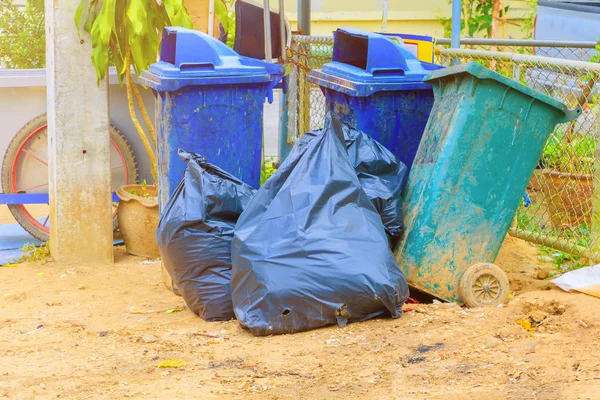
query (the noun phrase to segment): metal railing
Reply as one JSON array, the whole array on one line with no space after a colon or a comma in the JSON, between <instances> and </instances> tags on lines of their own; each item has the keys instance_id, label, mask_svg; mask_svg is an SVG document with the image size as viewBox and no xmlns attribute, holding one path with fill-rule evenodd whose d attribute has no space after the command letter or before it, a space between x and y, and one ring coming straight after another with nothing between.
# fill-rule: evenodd
<instances>
[{"instance_id":1,"label":"metal railing","mask_svg":"<svg viewBox=\"0 0 600 400\"><path fill-rule=\"evenodd\" d=\"M583 61L587 61L595 52L594 48L598 43L590 41L564 41L540 40L491 39L464 38L460 40L462 49L484 50L505 52L569 59ZM450 48L450 39L442 38L436 40L436 44L445 48Z\"/></svg>"},{"instance_id":2,"label":"metal railing","mask_svg":"<svg viewBox=\"0 0 600 400\"><path fill-rule=\"evenodd\" d=\"M528 241L590 260L600 261L600 143L600 64L586 62L594 52L595 42L575 42L462 39L465 49L446 48L450 40L440 39L437 43L435 58L438 64L449 65L456 60L463 62L476 61L483 65L565 103L572 108L578 105L584 109L580 118L570 123L558 125L550 136L509 233ZM306 76L311 69L318 69L331 58L333 42L331 37L294 36L292 43L292 72L287 102L288 112L287 141L290 146L304 132L321 127L325 116L325 100L318 86L307 83Z\"/></svg>"}]
</instances>

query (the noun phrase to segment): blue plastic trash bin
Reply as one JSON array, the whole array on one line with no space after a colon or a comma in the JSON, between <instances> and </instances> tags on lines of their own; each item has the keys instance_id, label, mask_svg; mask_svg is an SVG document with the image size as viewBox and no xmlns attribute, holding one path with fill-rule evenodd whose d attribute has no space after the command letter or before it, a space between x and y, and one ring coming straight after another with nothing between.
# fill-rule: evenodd
<instances>
[{"instance_id":1,"label":"blue plastic trash bin","mask_svg":"<svg viewBox=\"0 0 600 400\"><path fill-rule=\"evenodd\" d=\"M159 207L162 211L182 176L186 165L176 154L179 148L205 156L208 161L220 167L253 187L259 187L262 150L263 108L265 96L272 102L272 90L284 75L284 67L274 64L240 56L223 43L201 32L181 28L169 27L164 30L159 62L151 65L149 70L142 73L142 82L155 91L157 99L156 126L157 130Z\"/></svg>"},{"instance_id":2,"label":"blue plastic trash bin","mask_svg":"<svg viewBox=\"0 0 600 400\"><path fill-rule=\"evenodd\" d=\"M312 71L308 77L308 81L320 86L326 98L326 109L333 112L344 122L368 134L392 151L410 170L434 101L432 87L422 81L430 72L444 67L420 61L400 43L382 35L354 29L338 29L334 34L334 44L332 61L324 65L320 71Z\"/></svg>"}]
</instances>

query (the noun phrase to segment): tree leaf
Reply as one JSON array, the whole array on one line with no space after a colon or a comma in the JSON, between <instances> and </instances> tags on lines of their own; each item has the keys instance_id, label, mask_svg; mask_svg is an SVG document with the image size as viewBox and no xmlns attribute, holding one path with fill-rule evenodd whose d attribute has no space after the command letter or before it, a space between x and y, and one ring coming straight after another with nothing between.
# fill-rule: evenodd
<instances>
[{"instance_id":1,"label":"tree leaf","mask_svg":"<svg viewBox=\"0 0 600 400\"><path fill-rule=\"evenodd\" d=\"M129 0L129 3L127 7L127 13L126 11L127 19L130 21L133 35L141 35L147 33L152 27L147 26L148 18L145 1L143 0Z\"/></svg>"},{"instance_id":2,"label":"tree leaf","mask_svg":"<svg viewBox=\"0 0 600 400\"><path fill-rule=\"evenodd\" d=\"M110 38L114 27L115 19L115 10L116 0L104 0L102 7L93 24L91 29L92 43L92 61L95 67L99 84L106 74L107 70L109 57L108 52Z\"/></svg>"},{"instance_id":3,"label":"tree leaf","mask_svg":"<svg viewBox=\"0 0 600 400\"><path fill-rule=\"evenodd\" d=\"M229 17L227 7L223 1L221 0L215 0L215 13L221 24L225 33L228 33L229 29Z\"/></svg>"},{"instance_id":4,"label":"tree leaf","mask_svg":"<svg viewBox=\"0 0 600 400\"><path fill-rule=\"evenodd\" d=\"M97 80L98 87L101 81L105 76L107 71L108 65L108 46L101 44L103 45L98 45L92 49L92 54L91 56L92 62L96 70Z\"/></svg>"},{"instance_id":5,"label":"tree leaf","mask_svg":"<svg viewBox=\"0 0 600 400\"><path fill-rule=\"evenodd\" d=\"M83 8L83 0L81 0L76 10L74 18L75 24L77 28L77 32L80 39L81 38L80 31L80 27L82 18Z\"/></svg>"},{"instance_id":6,"label":"tree leaf","mask_svg":"<svg viewBox=\"0 0 600 400\"><path fill-rule=\"evenodd\" d=\"M114 40L111 41L109 45L110 50L113 56L113 58L117 72L117 76L120 86L123 86L123 78L125 65L125 61L117 47L116 33L113 31L113 36Z\"/></svg>"},{"instance_id":7,"label":"tree leaf","mask_svg":"<svg viewBox=\"0 0 600 400\"><path fill-rule=\"evenodd\" d=\"M480 30L486 29L491 26L492 22L493 19L491 14L487 15L485 15L481 16L479 20L480 22Z\"/></svg>"},{"instance_id":8,"label":"tree leaf","mask_svg":"<svg viewBox=\"0 0 600 400\"><path fill-rule=\"evenodd\" d=\"M89 6L87 15L86 20L83 27L84 31L91 33L91 30L98 13L97 11L98 1L100 0L91 0Z\"/></svg>"},{"instance_id":9,"label":"tree leaf","mask_svg":"<svg viewBox=\"0 0 600 400\"><path fill-rule=\"evenodd\" d=\"M121 59L125 60L126 55L129 50L129 45L127 35L127 28L126 17L127 1L118 1L116 5L115 12L115 26L113 38L116 43L116 52L118 52ZM124 73L124 70L121 71L122 68L118 68L119 79L123 78L120 75ZM123 66L125 64L123 60Z\"/></svg>"},{"instance_id":10,"label":"tree leaf","mask_svg":"<svg viewBox=\"0 0 600 400\"><path fill-rule=\"evenodd\" d=\"M190 29L194 28L190 17L186 9L183 4L183 0L163 0L163 5L169 17L170 22L172 26L180 26Z\"/></svg>"}]
</instances>

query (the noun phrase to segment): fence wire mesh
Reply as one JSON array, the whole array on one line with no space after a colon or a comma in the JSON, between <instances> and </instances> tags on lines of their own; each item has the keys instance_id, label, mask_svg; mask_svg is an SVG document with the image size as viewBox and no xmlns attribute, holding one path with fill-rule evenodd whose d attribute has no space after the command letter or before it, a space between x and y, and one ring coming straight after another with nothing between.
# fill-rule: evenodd
<instances>
[{"instance_id":1,"label":"fence wire mesh","mask_svg":"<svg viewBox=\"0 0 600 400\"><path fill-rule=\"evenodd\" d=\"M436 49L436 63L449 66L456 60L461 63L475 61L497 72L565 103L571 108L581 106L584 112L577 120L557 126L550 136L511 227L510 235L541 245L548 258L560 263L566 268L594 260L600 262L600 147L597 143L600 138L600 107L598 99L600 90L600 65L581 61L589 59L593 51L590 47L553 47L477 44L463 50L449 49L439 45ZM292 43L292 72L288 97L288 143L293 144L302 133L322 126L326 110L324 97L318 87L307 82L306 77L311 69L318 69L331 59L333 41L331 37L294 36Z\"/></svg>"},{"instance_id":2,"label":"fence wire mesh","mask_svg":"<svg viewBox=\"0 0 600 400\"><path fill-rule=\"evenodd\" d=\"M325 98L318 85L308 83L306 78L309 72L314 69L320 69L323 65L331 60L333 48L333 37L294 36L292 42L291 49L292 57L288 60L292 65L292 72L289 79L288 102L288 117L287 138L288 144L293 144L300 135L311 130L321 128L323 124L326 111L325 106Z\"/></svg>"},{"instance_id":3,"label":"fence wire mesh","mask_svg":"<svg viewBox=\"0 0 600 400\"><path fill-rule=\"evenodd\" d=\"M465 49L504 52L527 55L532 55L583 61L588 61L596 52L594 48L597 43L591 42L559 42L527 40L502 40L480 39L461 39L461 49ZM450 39L438 39L436 43L440 48L450 48Z\"/></svg>"}]
</instances>

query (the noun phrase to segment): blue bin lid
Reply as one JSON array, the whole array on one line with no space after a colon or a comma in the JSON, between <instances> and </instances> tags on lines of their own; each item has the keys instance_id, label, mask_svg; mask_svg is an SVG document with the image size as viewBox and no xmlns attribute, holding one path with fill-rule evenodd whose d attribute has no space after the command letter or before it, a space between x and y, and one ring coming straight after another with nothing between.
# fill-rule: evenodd
<instances>
[{"instance_id":1,"label":"blue bin lid","mask_svg":"<svg viewBox=\"0 0 600 400\"><path fill-rule=\"evenodd\" d=\"M398 43L383 35L351 28L340 28L334 34L334 41L332 61L324 65L321 71L312 71L308 78L309 82L348 94L361 97L370 95L378 91L391 90L408 90L431 89L428 84L423 83L423 78L433 71L444 67L420 61L408 50L404 46L400 38Z\"/></svg>"},{"instance_id":2,"label":"blue bin lid","mask_svg":"<svg viewBox=\"0 0 600 400\"><path fill-rule=\"evenodd\" d=\"M270 83L271 88L277 84L283 76L285 71L283 66L264 61L241 56L222 42L202 32L179 27L166 27L163 32L161 49L159 62L152 64L149 70L142 73L142 82L156 91L175 91L187 86L223 85L228 84L263 83Z\"/></svg>"}]
</instances>

